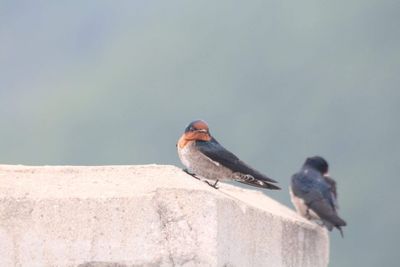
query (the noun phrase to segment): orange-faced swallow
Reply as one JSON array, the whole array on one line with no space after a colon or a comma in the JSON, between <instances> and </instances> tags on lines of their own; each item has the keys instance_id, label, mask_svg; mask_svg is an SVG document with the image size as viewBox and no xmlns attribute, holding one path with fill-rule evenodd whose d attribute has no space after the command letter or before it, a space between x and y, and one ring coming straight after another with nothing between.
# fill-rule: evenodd
<instances>
[{"instance_id":1,"label":"orange-faced swallow","mask_svg":"<svg viewBox=\"0 0 400 267\"><path fill-rule=\"evenodd\" d=\"M234 180L246 184L262 188L273 189L281 189L276 185L274 185L275 181L254 169L242 161L236 156L221 145L210 135L209 128L206 122L202 120L196 120L189 124L177 144L178 154L181 161L186 168L184 171L199 179L202 178L215 180L214 184L207 183L215 188L219 180Z\"/></svg>"},{"instance_id":2,"label":"orange-faced swallow","mask_svg":"<svg viewBox=\"0 0 400 267\"><path fill-rule=\"evenodd\" d=\"M332 178L328 176L328 164L326 160L319 156L316 156L307 158L300 171L292 176L290 189L291 199L293 204L300 215L310 220L314 220L321 221L330 232L335 227L338 229L343 237L342 226L346 226L346 222L338 216L337 211L338 207L337 202L337 192L336 183Z\"/></svg>"}]
</instances>

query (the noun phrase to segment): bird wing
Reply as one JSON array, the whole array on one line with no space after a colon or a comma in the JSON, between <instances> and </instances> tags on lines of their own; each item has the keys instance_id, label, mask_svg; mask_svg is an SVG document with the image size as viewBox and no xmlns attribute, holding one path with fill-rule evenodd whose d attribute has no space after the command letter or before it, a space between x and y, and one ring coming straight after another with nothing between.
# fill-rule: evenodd
<instances>
[{"instance_id":1,"label":"bird wing","mask_svg":"<svg viewBox=\"0 0 400 267\"><path fill-rule=\"evenodd\" d=\"M257 187L262 188L266 188L274 190L278 190L282 189L278 186L269 182L260 180L255 178L249 177L245 177L245 179L239 179L235 180L241 183Z\"/></svg>"},{"instance_id":2,"label":"bird wing","mask_svg":"<svg viewBox=\"0 0 400 267\"><path fill-rule=\"evenodd\" d=\"M252 168L242 161L236 156L221 145L212 137L212 140L207 142L205 141L196 141L196 146L199 150L201 152L208 157L213 161L231 170L235 173L243 174L238 181L247 184L264 188L277 189L281 189L277 186L270 183L278 183L272 179Z\"/></svg>"},{"instance_id":3,"label":"bird wing","mask_svg":"<svg viewBox=\"0 0 400 267\"><path fill-rule=\"evenodd\" d=\"M337 185L336 181L332 178L324 175L323 177L325 180L330 186L330 191L332 195L333 204L336 209L338 209L339 208L337 198Z\"/></svg>"},{"instance_id":4,"label":"bird wing","mask_svg":"<svg viewBox=\"0 0 400 267\"><path fill-rule=\"evenodd\" d=\"M335 197L337 198L337 188L336 184L337 185L335 180L329 176L323 176L323 177L327 183L331 186L331 190Z\"/></svg>"},{"instance_id":5,"label":"bird wing","mask_svg":"<svg viewBox=\"0 0 400 267\"><path fill-rule=\"evenodd\" d=\"M345 221L340 218L337 214L334 204L333 194L332 194L330 185L326 182L318 172L310 170L306 173L303 172L295 174L292 178L292 190L295 196L302 198L307 206L309 208L315 212L321 219L329 222L336 226L342 226L346 225Z\"/></svg>"}]
</instances>

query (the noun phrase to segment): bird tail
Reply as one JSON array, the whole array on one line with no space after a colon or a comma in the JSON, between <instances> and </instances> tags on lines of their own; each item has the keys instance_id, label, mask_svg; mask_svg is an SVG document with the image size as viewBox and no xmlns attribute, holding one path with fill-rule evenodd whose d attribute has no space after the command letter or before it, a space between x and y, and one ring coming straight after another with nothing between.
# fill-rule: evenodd
<instances>
[{"instance_id":1,"label":"bird tail","mask_svg":"<svg viewBox=\"0 0 400 267\"><path fill-rule=\"evenodd\" d=\"M274 184L259 180L255 179L253 180L237 180L237 181L242 183L245 184L261 188L264 188L274 190L278 190L282 189L278 186Z\"/></svg>"},{"instance_id":2,"label":"bird tail","mask_svg":"<svg viewBox=\"0 0 400 267\"><path fill-rule=\"evenodd\" d=\"M331 221L323 220L324 225L326 226L329 231L331 231L333 228L334 227L338 229L343 239L344 237L342 226L346 226L346 222L338 216L335 216L334 221Z\"/></svg>"},{"instance_id":3,"label":"bird tail","mask_svg":"<svg viewBox=\"0 0 400 267\"><path fill-rule=\"evenodd\" d=\"M344 220L339 217L338 216L339 222L340 223L335 224L335 227L339 230L342 237L343 239L344 237L343 231L341 227L344 226L348 225L347 224Z\"/></svg>"},{"instance_id":4,"label":"bird tail","mask_svg":"<svg viewBox=\"0 0 400 267\"><path fill-rule=\"evenodd\" d=\"M261 188L264 188L274 190L279 190L282 188L272 183L276 183L276 181L256 171L252 170L251 170L250 174L244 174L239 172L235 172L234 175L234 179L239 182L249 185Z\"/></svg>"},{"instance_id":5,"label":"bird tail","mask_svg":"<svg viewBox=\"0 0 400 267\"><path fill-rule=\"evenodd\" d=\"M344 238L343 230L342 230L341 226L335 226L340 232L342 238Z\"/></svg>"}]
</instances>

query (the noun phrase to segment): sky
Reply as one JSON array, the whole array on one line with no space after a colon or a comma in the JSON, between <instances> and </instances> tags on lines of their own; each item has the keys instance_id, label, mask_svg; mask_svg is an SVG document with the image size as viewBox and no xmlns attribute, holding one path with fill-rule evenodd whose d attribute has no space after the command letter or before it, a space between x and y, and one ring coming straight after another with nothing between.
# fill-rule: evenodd
<instances>
[{"instance_id":1,"label":"sky","mask_svg":"<svg viewBox=\"0 0 400 267\"><path fill-rule=\"evenodd\" d=\"M196 119L206 119L214 138L242 159L279 182L283 191L265 193L292 208L287 188L292 174L299 170L306 156L323 155L330 164L330 173L338 181L340 214L348 222L343 240L337 231L331 233L331 266L397 266L400 216L393 205L400 200L396 190L400 185L398 177L400 126L399 122L400 106L400 2L386 0L320 1L112 1L71 1L65 2L43 1L15 1L1 0L0 7L0 164L59 165L168 164L182 167L177 156L175 143L189 122Z\"/></svg>"}]
</instances>

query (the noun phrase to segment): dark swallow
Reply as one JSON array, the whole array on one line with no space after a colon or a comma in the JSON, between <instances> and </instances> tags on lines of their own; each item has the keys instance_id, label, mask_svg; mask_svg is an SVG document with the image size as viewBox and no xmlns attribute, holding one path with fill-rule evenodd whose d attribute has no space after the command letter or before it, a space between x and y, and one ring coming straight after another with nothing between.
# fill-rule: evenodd
<instances>
[{"instance_id":1,"label":"dark swallow","mask_svg":"<svg viewBox=\"0 0 400 267\"><path fill-rule=\"evenodd\" d=\"M343 237L342 226L346 226L346 222L338 216L337 212L338 208L337 201L337 192L336 183L332 178L328 176L328 164L326 160L318 156L307 158L301 170L292 176L290 189L291 199L298 213L302 216L310 220L316 220L321 221L330 232L335 227L338 229Z\"/></svg>"},{"instance_id":2,"label":"dark swallow","mask_svg":"<svg viewBox=\"0 0 400 267\"><path fill-rule=\"evenodd\" d=\"M207 183L216 188L218 181L233 180L256 187L271 189L281 189L276 185L274 185L275 181L254 169L242 161L236 156L221 145L210 135L209 129L207 123L201 120L196 120L189 124L177 144L178 154L181 161L186 168L185 171L197 178L202 178L214 180L214 184Z\"/></svg>"}]
</instances>

